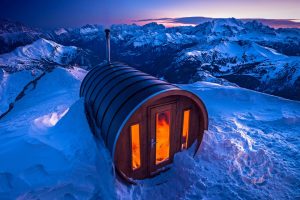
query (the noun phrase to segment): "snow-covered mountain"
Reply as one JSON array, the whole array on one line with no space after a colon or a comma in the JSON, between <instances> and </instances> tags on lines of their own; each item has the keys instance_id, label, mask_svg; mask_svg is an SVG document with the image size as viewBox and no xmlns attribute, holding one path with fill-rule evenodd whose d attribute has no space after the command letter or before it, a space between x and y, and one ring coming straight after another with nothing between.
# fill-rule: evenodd
<instances>
[{"instance_id":1,"label":"snow-covered mountain","mask_svg":"<svg viewBox=\"0 0 300 200\"><path fill-rule=\"evenodd\" d=\"M6 80L10 80L22 90L23 94L14 104L13 108L0 119L0 199L151 199L232 199L295 199L299 197L300 167L300 103L233 86L224 86L217 84L202 82L179 86L192 92L201 97L207 107L209 115L209 129L205 134L200 148L197 155L193 158L193 149L176 154L172 168L168 171L155 178L142 181L137 185L128 185L120 182L113 172L112 161L104 144L99 140L95 140L90 130L84 111L83 101L79 97L79 88L86 71L79 68L64 68L58 67L48 72L33 83L27 83L30 79L22 72L5 74ZM0 86L5 89L0 96L9 96L10 91L5 84Z\"/></svg>"},{"instance_id":2,"label":"snow-covered mountain","mask_svg":"<svg viewBox=\"0 0 300 200\"><path fill-rule=\"evenodd\" d=\"M212 19L195 26L177 27L167 28L162 25L152 23L142 26L134 25L111 25L112 39L112 60L124 62L141 70L174 83L190 83L198 81L207 80L219 83L226 83L231 82L240 86L292 99L300 100L300 78L299 74L300 64L300 29L277 29L271 28L257 21L244 21L232 18L226 19ZM61 65L85 65L91 67L103 61L105 57L105 46L103 26L97 25L87 25L79 28L61 28L53 30L41 30L26 28L24 32L36 40L32 44L38 52L44 48L42 41L46 41L50 44L61 45L67 47L73 46L81 50L79 54L73 55L77 58L72 61L72 55L58 53L57 58L46 58L53 63ZM15 45L4 42L0 49L11 50L8 54L1 55L5 70L11 63L16 63L20 67L24 59L23 55L16 53ZM5 33L0 38L19 38L13 36L16 31L21 32L23 25L4 22L10 25L1 25ZM24 63L30 68L31 62L34 67L38 65L40 69L44 62L44 56ZM58 57L61 61L56 63ZM37 37L43 39L38 41Z\"/></svg>"},{"instance_id":3,"label":"snow-covered mountain","mask_svg":"<svg viewBox=\"0 0 300 200\"><path fill-rule=\"evenodd\" d=\"M202 49L198 46L186 49L185 49L179 53L177 59L172 64L177 71L178 75L172 77L173 82L180 81L181 72L180 68L194 66L197 70L198 74L195 74L194 80L201 75L204 71L216 77L224 78L241 86L255 90L287 97L293 96L293 99L300 99L300 86L300 56L289 56L279 53L275 50L268 47L263 46L251 41L244 42L238 41L224 41L215 46L212 46Z\"/></svg>"},{"instance_id":4,"label":"snow-covered mountain","mask_svg":"<svg viewBox=\"0 0 300 200\"><path fill-rule=\"evenodd\" d=\"M122 60L142 70L160 77L174 83L189 83L197 81L206 80L204 74L215 78L210 80L217 80L222 78L246 88L252 89L293 99L300 99L300 29L274 29L255 21L245 23L236 19L219 19L204 23L194 27L182 27L168 28L152 23L139 28L139 26L131 25L113 26L112 30L114 34L115 50L113 54L118 60Z\"/></svg>"},{"instance_id":5,"label":"snow-covered mountain","mask_svg":"<svg viewBox=\"0 0 300 200\"><path fill-rule=\"evenodd\" d=\"M33 69L39 69L46 70L51 68L54 66L65 66L72 65L76 64L76 62L80 63L84 59L84 51L74 46L64 46L56 43L52 41L48 40L42 38L37 40L31 44L23 46L17 48L12 52L0 55L0 68L3 68L5 71L10 72Z\"/></svg>"}]
</instances>

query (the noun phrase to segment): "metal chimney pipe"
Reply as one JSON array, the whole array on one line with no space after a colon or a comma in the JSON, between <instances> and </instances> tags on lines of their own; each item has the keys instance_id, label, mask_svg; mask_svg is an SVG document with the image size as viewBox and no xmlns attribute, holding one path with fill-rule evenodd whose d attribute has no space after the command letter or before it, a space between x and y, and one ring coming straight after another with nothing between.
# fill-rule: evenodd
<instances>
[{"instance_id":1,"label":"metal chimney pipe","mask_svg":"<svg viewBox=\"0 0 300 200\"><path fill-rule=\"evenodd\" d=\"M107 63L110 64L110 30L109 29L105 29L106 39L106 55Z\"/></svg>"}]
</instances>

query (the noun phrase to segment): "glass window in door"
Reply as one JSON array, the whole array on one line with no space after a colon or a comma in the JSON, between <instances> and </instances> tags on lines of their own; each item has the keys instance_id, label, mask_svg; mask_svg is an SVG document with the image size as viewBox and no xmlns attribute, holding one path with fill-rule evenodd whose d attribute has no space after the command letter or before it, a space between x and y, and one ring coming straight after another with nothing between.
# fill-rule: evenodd
<instances>
[{"instance_id":1,"label":"glass window in door","mask_svg":"<svg viewBox=\"0 0 300 200\"><path fill-rule=\"evenodd\" d=\"M156 157L155 161L156 165L161 163L169 159L170 153L170 118L170 111L165 111L157 113L156 114Z\"/></svg>"}]
</instances>

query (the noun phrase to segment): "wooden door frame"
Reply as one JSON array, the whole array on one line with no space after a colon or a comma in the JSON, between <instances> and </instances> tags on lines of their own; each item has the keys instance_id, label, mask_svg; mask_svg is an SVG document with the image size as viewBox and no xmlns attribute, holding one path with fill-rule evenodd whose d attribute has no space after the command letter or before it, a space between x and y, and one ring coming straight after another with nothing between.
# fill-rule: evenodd
<instances>
[{"instance_id":1,"label":"wooden door frame","mask_svg":"<svg viewBox=\"0 0 300 200\"><path fill-rule=\"evenodd\" d=\"M176 129L175 125L177 120L177 102L176 100L174 101L170 101L170 102L153 105L148 107L148 130L150 134L148 134L148 159L149 157L148 166L148 171L150 176L152 176L158 173L166 166L171 163L172 163L176 149ZM170 109L170 146L169 159L157 165L155 164L156 154L156 145L152 146L152 140L153 138L156 144L156 113L162 112Z\"/></svg>"}]
</instances>

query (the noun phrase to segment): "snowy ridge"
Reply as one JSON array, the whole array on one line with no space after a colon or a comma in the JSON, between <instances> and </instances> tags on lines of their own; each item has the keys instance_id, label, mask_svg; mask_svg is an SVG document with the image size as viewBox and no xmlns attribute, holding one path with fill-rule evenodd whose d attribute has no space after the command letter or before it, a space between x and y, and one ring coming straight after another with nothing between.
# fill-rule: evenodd
<instances>
[{"instance_id":1,"label":"snowy ridge","mask_svg":"<svg viewBox=\"0 0 300 200\"><path fill-rule=\"evenodd\" d=\"M63 65L69 64L76 56L77 48L73 46L66 47L45 39L40 39L29 45L22 47L18 47L17 49L10 53L0 55L0 66L4 68L8 71L19 71L25 69L32 68L32 66L37 66L44 67L40 65L50 64Z\"/></svg>"},{"instance_id":2,"label":"snowy ridge","mask_svg":"<svg viewBox=\"0 0 300 200\"><path fill-rule=\"evenodd\" d=\"M181 52L177 58L176 62L184 62L187 60L195 60L199 61L203 63L209 63L215 60L221 60L223 59L232 60L233 64L240 64L256 62L262 62L266 60L269 60L274 62L288 58L288 56L279 53L275 50L268 47L264 47L253 42L249 42L243 43L236 41L224 41L217 45L208 47L201 50L201 46L197 46L190 49L186 49Z\"/></svg>"}]
</instances>

